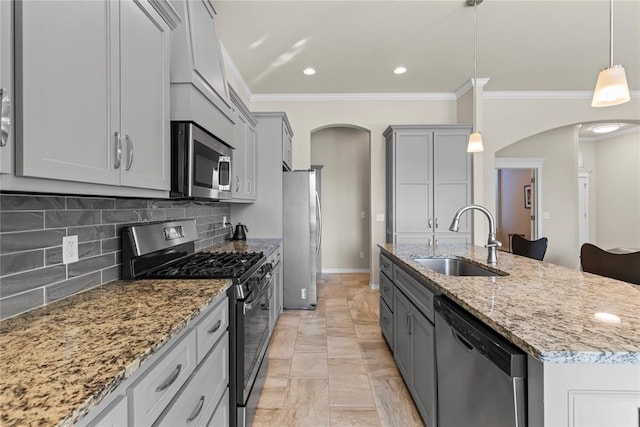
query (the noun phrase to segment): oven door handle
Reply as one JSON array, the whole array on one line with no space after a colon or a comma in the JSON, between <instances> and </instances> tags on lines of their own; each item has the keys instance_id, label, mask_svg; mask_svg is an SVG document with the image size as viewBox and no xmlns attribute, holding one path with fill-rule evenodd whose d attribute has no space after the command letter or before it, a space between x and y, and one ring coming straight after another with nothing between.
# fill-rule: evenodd
<instances>
[{"instance_id":1,"label":"oven door handle","mask_svg":"<svg viewBox=\"0 0 640 427\"><path fill-rule=\"evenodd\" d=\"M247 301L243 303L243 315L246 315L247 312L252 310L254 308L253 305L254 302L259 300L262 295L269 290L269 286L268 285L263 287L259 293L254 297ZM268 284L270 282L272 278L272 274L268 272L265 276L265 280Z\"/></svg>"}]
</instances>

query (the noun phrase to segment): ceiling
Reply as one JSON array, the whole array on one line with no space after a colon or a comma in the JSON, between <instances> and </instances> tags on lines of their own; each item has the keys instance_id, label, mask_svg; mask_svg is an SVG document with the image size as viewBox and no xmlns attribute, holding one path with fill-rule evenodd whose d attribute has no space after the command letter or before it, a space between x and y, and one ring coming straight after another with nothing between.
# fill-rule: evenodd
<instances>
[{"instance_id":1,"label":"ceiling","mask_svg":"<svg viewBox=\"0 0 640 427\"><path fill-rule=\"evenodd\" d=\"M473 76L474 12L464 0L312 1L273 1L217 0L216 5L220 39L253 94L418 93L453 93ZM477 77L489 79L485 91L592 91L600 69L609 65L609 0L485 0L478 6ZM640 91L640 0L616 0L614 4L614 62L625 67L631 91ZM393 70L401 64L409 70L404 75L394 75ZM301 70L310 66L318 70L314 76L305 76Z\"/></svg>"}]
</instances>

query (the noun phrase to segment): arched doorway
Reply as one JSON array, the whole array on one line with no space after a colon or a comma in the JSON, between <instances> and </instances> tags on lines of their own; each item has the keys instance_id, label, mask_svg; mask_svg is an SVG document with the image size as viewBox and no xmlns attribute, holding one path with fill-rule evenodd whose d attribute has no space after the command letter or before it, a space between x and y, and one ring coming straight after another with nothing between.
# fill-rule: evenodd
<instances>
[{"instance_id":1,"label":"arched doorway","mask_svg":"<svg viewBox=\"0 0 640 427\"><path fill-rule=\"evenodd\" d=\"M370 132L360 127L348 125L331 125L314 130L311 134L311 165L322 166L321 181L322 194L321 199L323 221L321 255L322 259L322 273L370 272L371 233L370 160Z\"/></svg>"}]
</instances>

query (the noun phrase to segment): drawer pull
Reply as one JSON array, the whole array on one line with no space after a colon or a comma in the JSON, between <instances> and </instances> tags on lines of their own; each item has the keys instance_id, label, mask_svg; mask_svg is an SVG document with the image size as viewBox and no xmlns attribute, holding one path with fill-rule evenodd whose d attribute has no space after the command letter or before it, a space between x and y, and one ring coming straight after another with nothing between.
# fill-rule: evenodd
<instances>
[{"instance_id":1,"label":"drawer pull","mask_svg":"<svg viewBox=\"0 0 640 427\"><path fill-rule=\"evenodd\" d=\"M202 395L199 400L199 403L194 413L188 418L187 418L186 422L189 423L196 419L199 415L202 409L204 404L205 397L206 396Z\"/></svg>"},{"instance_id":2,"label":"drawer pull","mask_svg":"<svg viewBox=\"0 0 640 427\"><path fill-rule=\"evenodd\" d=\"M207 331L208 334L212 334L214 333L220 328L221 324L221 319L219 319L211 329Z\"/></svg>"},{"instance_id":3,"label":"drawer pull","mask_svg":"<svg viewBox=\"0 0 640 427\"><path fill-rule=\"evenodd\" d=\"M178 364L175 370L175 372L170 379L163 384L159 386L154 391L159 392L164 390L171 386L176 380L178 377L180 373L182 366L181 364Z\"/></svg>"}]
</instances>

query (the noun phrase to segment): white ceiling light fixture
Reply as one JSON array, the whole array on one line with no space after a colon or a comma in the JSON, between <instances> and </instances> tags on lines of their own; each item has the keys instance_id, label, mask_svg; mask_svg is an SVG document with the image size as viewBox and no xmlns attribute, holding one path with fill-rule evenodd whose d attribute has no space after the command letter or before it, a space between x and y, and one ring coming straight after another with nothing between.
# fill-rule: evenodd
<instances>
[{"instance_id":1,"label":"white ceiling light fixture","mask_svg":"<svg viewBox=\"0 0 640 427\"><path fill-rule=\"evenodd\" d=\"M303 70L303 72L304 74L310 76L315 74L316 72L316 70L315 69L311 67L308 67Z\"/></svg>"},{"instance_id":2,"label":"white ceiling light fixture","mask_svg":"<svg viewBox=\"0 0 640 427\"><path fill-rule=\"evenodd\" d=\"M602 134L613 132L617 130L621 127L621 125L617 123L609 123L607 124L606 124L594 126L590 129L593 133Z\"/></svg>"},{"instance_id":3,"label":"white ceiling light fixture","mask_svg":"<svg viewBox=\"0 0 640 427\"><path fill-rule=\"evenodd\" d=\"M614 65L613 60L613 0L610 0L610 56L609 67L605 68L599 72L595 90L592 101L592 107L602 107L618 105L630 101L630 95L624 68L622 65Z\"/></svg>"},{"instance_id":4,"label":"white ceiling light fixture","mask_svg":"<svg viewBox=\"0 0 640 427\"><path fill-rule=\"evenodd\" d=\"M393 70L394 74L399 75L406 73L407 71L406 67L400 66L396 68L395 67L394 72Z\"/></svg>"},{"instance_id":5,"label":"white ceiling light fixture","mask_svg":"<svg viewBox=\"0 0 640 427\"><path fill-rule=\"evenodd\" d=\"M477 5L481 3L484 0L467 0L467 6L474 6L474 76L472 84L472 87L475 88L477 83ZM469 135L468 143L467 148L467 152L475 153L484 151L482 138L481 133L474 129L476 131Z\"/></svg>"}]
</instances>

